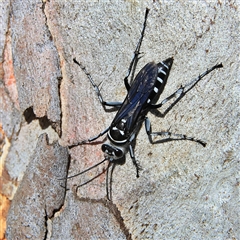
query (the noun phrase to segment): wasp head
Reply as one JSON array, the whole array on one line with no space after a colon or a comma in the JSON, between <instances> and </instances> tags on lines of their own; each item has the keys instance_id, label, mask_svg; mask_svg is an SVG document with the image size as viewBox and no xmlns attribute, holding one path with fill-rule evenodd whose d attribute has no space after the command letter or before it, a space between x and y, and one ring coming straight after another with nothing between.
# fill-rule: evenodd
<instances>
[{"instance_id":1,"label":"wasp head","mask_svg":"<svg viewBox=\"0 0 240 240\"><path fill-rule=\"evenodd\" d=\"M102 151L104 152L105 158L109 160L110 161L118 160L124 157L125 153L124 148L117 147L109 144L103 144L102 147Z\"/></svg>"}]
</instances>

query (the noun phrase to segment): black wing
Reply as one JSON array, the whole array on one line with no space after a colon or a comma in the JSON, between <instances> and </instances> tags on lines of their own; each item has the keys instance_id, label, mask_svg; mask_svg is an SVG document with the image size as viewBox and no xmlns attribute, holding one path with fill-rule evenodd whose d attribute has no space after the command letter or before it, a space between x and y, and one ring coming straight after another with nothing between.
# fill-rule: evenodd
<instances>
[{"instance_id":1,"label":"black wing","mask_svg":"<svg viewBox=\"0 0 240 240\"><path fill-rule=\"evenodd\" d=\"M137 75L133 82L125 99L121 107L117 113L110 127L116 126L123 119L126 121L124 129L125 134L127 133L131 133L135 127L139 118L139 114L145 109L149 96L153 90L157 78L158 70L158 65L152 62L145 65L140 71Z\"/></svg>"}]
</instances>

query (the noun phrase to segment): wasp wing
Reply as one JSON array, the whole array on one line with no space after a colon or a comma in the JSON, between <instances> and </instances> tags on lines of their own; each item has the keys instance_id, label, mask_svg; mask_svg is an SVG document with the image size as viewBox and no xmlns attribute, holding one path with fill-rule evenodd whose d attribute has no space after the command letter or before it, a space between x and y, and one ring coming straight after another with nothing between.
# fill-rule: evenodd
<instances>
[{"instance_id":1,"label":"wasp wing","mask_svg":"<svg viewBox=\"0 0 240 240\"><path fill-rule=\"evenodd\" d=\"M139 119L139 115L145 108L150 95L153 90L157 78L158 70L158 65L152 62L145 65L140 71L137 75L133 82L125 99L121 107L117 113L111 125L112 126L116 126L123 119L126 121L124 129L125 133L131 133L135 127L138 119Z\"/></svg>"}]
</instances>

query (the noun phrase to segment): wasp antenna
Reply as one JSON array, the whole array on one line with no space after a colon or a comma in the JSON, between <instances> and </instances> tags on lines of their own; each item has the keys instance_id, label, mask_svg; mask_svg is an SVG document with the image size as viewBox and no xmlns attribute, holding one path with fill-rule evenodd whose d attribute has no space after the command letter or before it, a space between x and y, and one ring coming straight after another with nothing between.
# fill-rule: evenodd
<instances>
[{"instance_id":1,"label":"wasp antenna","mask_svg":"<svg viewBox=\"0 0 240 240\"><path fill-rule=\"evenodd\" d=\"M91 182L96 179L105 172L106 172L107 169L105 169L103 171L89 180L83 183L81 183L81 184L77 186L76 191L79 190L77 189ZM108 164L108 167L107 168L110 166Z\"/></svg>"},{"instance_id":2,"label":"wasp antenna","mask_svg":"<svg viewBox=\"0 0 240 240\"><path fill-rule=\"evenodd\" d=\"M67 177L68 178L58 179L60 180L73 178L87 172L88 171L89 171L94 168L100 165L104 162L108 160L108 159L105 158L105 159L98 163L90 167L91 168L86 169L83 171L77 174Z\"/></svg>"}]
</instances>

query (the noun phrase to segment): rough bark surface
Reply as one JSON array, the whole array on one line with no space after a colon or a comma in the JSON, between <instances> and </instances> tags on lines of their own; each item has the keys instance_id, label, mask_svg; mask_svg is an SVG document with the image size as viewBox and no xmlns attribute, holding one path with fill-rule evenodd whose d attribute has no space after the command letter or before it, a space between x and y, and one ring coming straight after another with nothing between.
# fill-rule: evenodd
<instances>
[{"instance_id":1,"label":"rough bark surface","mask_svg":"<svg viewBox=\"0 0 240 240\"><path fill-rule=\"evenodd\" d=\"M71 1L3 0L1 4L0 55L0 102L1 120L0 124L1 148L1 201L2 217L0 238L4 238L6 213L10 205L7 223L7 239L218 239L237 239L239 235L239 135L239 97L240 93L239 78L239 3L232 1L127 1ZM157 62L174 56L173 66L161 100L173 93L178 88L217 63L222 62L224 67L208 75L173 108L164 119L149 113L153 131L169 131L196 137L208 142L205 148L192 142L182 141L151 145L143 127L138 134L134 152L143 169L138 180L128 153L125 164L116 166L112 181L112 203L105 199L105 174L80 188L76 187L99 174L106 168L107 163L80 176L67 181L58 179L80 172L102 160L101 142L104 137L95 144L83 145L67 150L67 146L96 135L110 125L114 112L104 112L86 76L77 65L73 63L73 57L82 63L91 74L97 85L102 83L101 91L105 101L122 101L127 93L123 81L141 32L146 6L150 9L146 31L141 51L142 56L137 67L137 72L147 63L153 61Z\"/></svg>"},{"instance_id":2,"label":"rough bark surface","mask_svg":"<svg viewBox=\"0 0 240 240\"><path fill-rule=\"evenodd\" d=\"M64 205L65 193L66 175L68 164L68 152L66 148L62 147L56 142L52 145L48 145L47 135L43 133L40 137L34 153L26 170L26 174L24 176L12 202L11 205L8 216L7 227L7 239L45 239L48 233L47 224L47 220L52 218L55 212L59 210Z\"/></svg>"}]
</instances>

